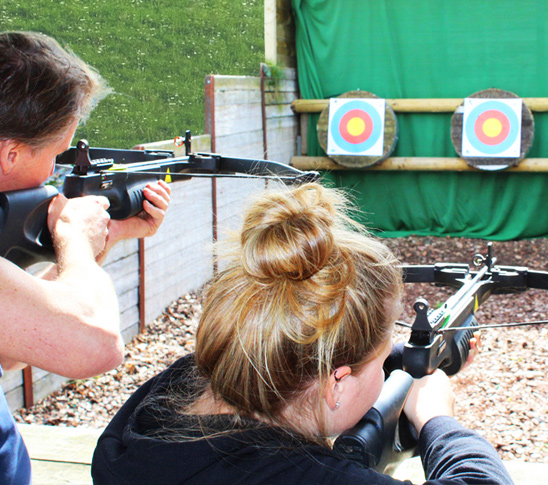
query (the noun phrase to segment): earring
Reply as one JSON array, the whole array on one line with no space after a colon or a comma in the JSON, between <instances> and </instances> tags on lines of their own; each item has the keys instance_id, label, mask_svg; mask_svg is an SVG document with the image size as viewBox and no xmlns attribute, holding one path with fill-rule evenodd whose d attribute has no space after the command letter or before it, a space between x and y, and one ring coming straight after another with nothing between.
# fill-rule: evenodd
<instances>
[{"instance_id":1,"label":"earring","mask_svg":"<svg viewBox=\"0 0 548 485\"><path fill-rule=\"evenodd\" d=\"M341 401L337 401L335 404L335 409L338 409L339 408L341 403L339 402Z\"/></svg>"}]
</instances>

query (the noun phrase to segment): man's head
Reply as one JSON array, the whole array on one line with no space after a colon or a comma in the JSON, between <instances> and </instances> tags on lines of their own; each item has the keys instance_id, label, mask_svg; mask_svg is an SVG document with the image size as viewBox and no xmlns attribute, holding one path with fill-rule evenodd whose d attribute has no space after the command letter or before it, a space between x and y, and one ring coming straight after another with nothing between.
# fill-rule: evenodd
<instances>
[{"instance_id":1,"label":"man's head","mask_svg":"<svg viewBox=\"0 0 548 485\"><path fill-rule=\"evenodd\" d=\"M65 145L64 141L74 130L78 123L86 118L94 107L109 91L101 76L73 53L62 48L57 41L45 35L31 32L1 32L0 37L0 144L3 148L2 171L4 176L11 177L14 164L23 158L28 162L33 162L17 155L21 147L33 156L57 145ZM29 184L35 184L34 180Z\"/></svg>"},{"instance_id":2,"label":"man's head","mask_svg":"<svg viewBox=\"0 0 548 485\"><path fill-rule=\"evenodd\" d=\"M98 100L108 93L105 83L98 73L86 64L73 53L62 48L57 41L45 35L31 32L0 32L0 139L12 139L37 148L42 148L75 120L81 120L87 117Z\"/></svg>"}]
</instances>

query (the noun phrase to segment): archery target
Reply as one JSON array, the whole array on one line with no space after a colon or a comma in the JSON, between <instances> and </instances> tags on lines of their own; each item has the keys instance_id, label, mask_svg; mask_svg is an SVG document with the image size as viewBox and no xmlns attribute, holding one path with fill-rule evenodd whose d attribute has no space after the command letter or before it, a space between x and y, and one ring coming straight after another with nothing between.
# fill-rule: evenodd
<instances>
[{"instance_id":1,"label":"archery target","mask_svg":"<svg viewBox=\"0 0 548 485\"><path fill-rule=\"evenodd\" d=\"M383 155L384 143L385 99L353 98L330 98L329 111L327 150L327 155L345 155L378 156Z\"/></svg>"},{"instance_id":2,"label":"archery target","mask_svg":"<svg viewBox=\"0 0 548 485\"><path fill-rule=\"evenodd\" d=\"M465 98L464 105L462 139L462 157L482 157L515 158L520 156L521 140L522 99L495 99Z\"/></svg>"}]
</instances>

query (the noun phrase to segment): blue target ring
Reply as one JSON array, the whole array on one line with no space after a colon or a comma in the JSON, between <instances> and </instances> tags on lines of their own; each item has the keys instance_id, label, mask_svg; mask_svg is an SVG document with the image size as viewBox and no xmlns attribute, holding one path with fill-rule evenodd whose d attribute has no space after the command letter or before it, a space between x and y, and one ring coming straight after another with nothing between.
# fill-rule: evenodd
<instances>
[{"instance_id":1,"label":"blue target ring","mask_svg":"<svg viewBox=\"0 0 548 485\"><path fill-rule=\"evenodd\" d=\"M510 148L517 138L519 133L519 120L513 110L507 104L494 100L482 103L471 110L467 118L464 129L469 142L474 149L491 156L499 154ZM478 137L476 133L476 123L481 115L485 112L490 110L496 111L507 118L509 123L510 129L505 139L494 145L490 145L482 142Z\"/></svg>"},{"instance_id":2,"label":"blue target ring","mask_svg":"<svg viewBox=\"0 0 548 485\"><path fill-rule=\"evenodd\" d=\"M378 140L382 133L381 118L375 108L368 103L361 100L357 100L347 102L337 109L332 116L330 131L334 141L337 145L348 152L357 153L363 152L371 148ZM343 138L341 131L341 122L344 116L351 110L357 110L368 114L371 119L373 124L371 134L367 139L360 143L352 143Z\"/></svg>"}]
</instances>

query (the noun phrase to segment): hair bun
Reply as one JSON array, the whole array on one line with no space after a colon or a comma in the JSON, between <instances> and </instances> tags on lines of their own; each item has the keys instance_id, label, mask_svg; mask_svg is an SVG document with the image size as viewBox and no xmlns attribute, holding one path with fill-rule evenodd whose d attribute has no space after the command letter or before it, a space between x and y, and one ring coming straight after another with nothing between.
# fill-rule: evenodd
<instances>
[{"instance_id":1,"label":"hair bun","mask_svg":"<svg viewBox=\"0 0 548 485\"><path fill-rule=\"evenodd\" d=\"M293 191L290 196L285 192L266 193L246 215L241 235L242 253L242 263L246 273L263 282L267 282L284 278L299 281L309 278L323 268L331 256L334 246L332 227L335 217L335 204L325 196L324 189L318 185L305 185Z\"/></svg>"}]
</instances>

